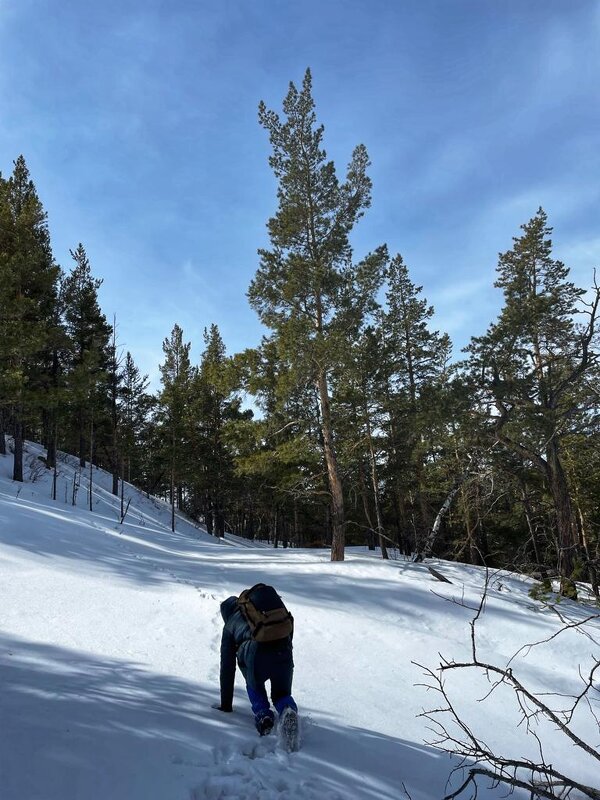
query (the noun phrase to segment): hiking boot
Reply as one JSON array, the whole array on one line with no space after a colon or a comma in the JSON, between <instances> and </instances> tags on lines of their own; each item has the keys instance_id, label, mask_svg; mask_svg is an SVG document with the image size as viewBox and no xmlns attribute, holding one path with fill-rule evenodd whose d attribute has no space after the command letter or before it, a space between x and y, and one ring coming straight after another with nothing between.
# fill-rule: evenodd
<instances>
[{"instance_id":1,"label":"hiking boot","mask_svg":"<svg viewBox=\"0 0 600 800\"><path fill-rule=\"evenodd\" d=\"M269 734L272 730L274 726L274 716L272 711L268 711L255 718L255 725L258 732L260 736L264 736Z\"/></svg>"},{"instance_id":2,"label":"hiking boot","mask_svg":"<svg viewBox=\"0 0 600 800\"><path fill-rule=\"evenodd\" d=\"M299 748L299 721L297 711L288 705L280 716L279 725L280 736L283 747L289 752L296 752Z\"/></svg>"}]
</instances>

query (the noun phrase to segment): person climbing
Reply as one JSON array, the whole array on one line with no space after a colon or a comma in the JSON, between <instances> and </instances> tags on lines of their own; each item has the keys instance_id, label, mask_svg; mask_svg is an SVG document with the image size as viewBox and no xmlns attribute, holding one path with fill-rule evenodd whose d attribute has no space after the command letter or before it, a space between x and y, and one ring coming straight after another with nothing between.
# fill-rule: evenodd
<instances>
[{"instance_id":1,"label":"person climbing","mask_svg":"<svg viewBox=\"0 0 600 800\"><path fill-rule=\"evenodd\" d=\"M257 584L237 597L232 595L221 603L220 609L224 624L220 652L220 680L221 702L213 707L224 712L232 712L236 662L243 674L258 733L262 736L270 733L274 727L275 715L269 704L265 683L270 680L271 699L279 717L280 732L285 746L292 751L298 749L298 708L291 693L294 667L292 642L293 634L293 619L273 587L263 584Z\"/></svg>"}]
</instances>

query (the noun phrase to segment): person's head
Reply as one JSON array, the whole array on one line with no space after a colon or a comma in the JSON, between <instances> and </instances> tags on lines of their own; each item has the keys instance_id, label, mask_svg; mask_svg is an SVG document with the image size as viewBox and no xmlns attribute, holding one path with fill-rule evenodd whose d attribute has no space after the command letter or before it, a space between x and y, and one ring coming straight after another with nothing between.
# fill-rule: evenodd
<instances>
[{"instance_id":1,"label":"person's head","mask_svg":"<svg viewBox=\"0 0 600 800\"><path fill-rule=\"evenodd\" d=\"M220 609L223 620L226 623L235 611L237 607L238 600L236 596L232 596L221 602Z\"/></svg>"}]
</instances>

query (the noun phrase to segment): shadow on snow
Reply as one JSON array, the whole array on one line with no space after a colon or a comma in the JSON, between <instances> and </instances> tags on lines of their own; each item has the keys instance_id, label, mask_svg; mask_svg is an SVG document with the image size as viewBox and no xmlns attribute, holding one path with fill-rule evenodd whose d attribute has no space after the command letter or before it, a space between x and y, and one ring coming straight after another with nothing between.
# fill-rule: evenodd
<instances>
[{"instance_id":1,"label":"shadow on snow","mask_svg":"<svg viewBox=\"0 0 600 800\"><path fill-rule=\"evenodd\" d=\"M0 744L3 800L58 798L65 800L121 800L229 797L241 800L277 797L382 800L401 797L403 782L413 799L440 798L451 759L425 746L354 727L348 729L303 708L304 745L300 753L289 755L278 750L275 737L258 738L254 731L250 711L239 687L234 714L225 717L209 707L217 696L216 688L149 671L138 664L0 636L1 720ZM401 709L397 721L401 729Z\"/></svg>"}]
</instances>

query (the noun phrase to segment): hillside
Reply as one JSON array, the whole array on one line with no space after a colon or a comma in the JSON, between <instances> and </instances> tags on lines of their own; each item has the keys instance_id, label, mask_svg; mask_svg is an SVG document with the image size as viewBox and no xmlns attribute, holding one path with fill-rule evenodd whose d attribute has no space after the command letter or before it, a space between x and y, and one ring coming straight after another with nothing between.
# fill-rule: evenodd
<instances>
[{"instance_id":1,"label":"hillside","mask_svg":"<svg viewBox=\"0 0 600 800\"><path fill-rule=\"evenodd\" d=\"M21 485L11 482L11 457L0 457L0 582L2 597L0 644L0 793L2 800L198 800L208 799L389 800L409 796L414 800L440 800L456 759L423 743L433 737L421 712L440 703L423 685L422 665L437 667L441 655L458 660L470 656L469 623L486 581L483 569L432 561L453 583L437 583L422 564L383 562L365 551L352 549L344 563L330 563L328 551L286 550L217 540L182 518L172 534L168 506L126 487L130 506L124 523L119 525L119 502L109 494L110 476L95 469L94 512L87 510L86 480L83 475L76 508L71 503L75 462L63 461L56 502L52 501L50 475L36 467L39 448L27 446L35 480ZM259 580L275 584L296 618L294 693L301 712L303 745L299 754L282 753L275 737L257 738L240 675L236 681L235 714L223 716L209 707L218 699L220 601ZM548 639L563 627L553 610L528 597L529 580L505 573L492 576L484 613L478 625L481 658L502 666L525 644ZM517 656L511 664L516 675L540 692L580 693L579 665L584 674L599 650L584 633L600 638L600 624L597 617ZM479 703L490 687L465 674L452 679L454 695L470 724L497 751L536 759L536 740L521 727L513 693L501 688ZM540 725L548 762L589 784L597 783L597 762ZM600 735L587 706L579 705L572 726L596 748ZM579 622L595 613L592 608L563 601L560 612ZM506 789L490 789L483 781L481 797L503 797ZM454 775L451 785L460 786L461 774ZM592 701L600 713L598 692Z\"/></svg>"}]
</instances>

